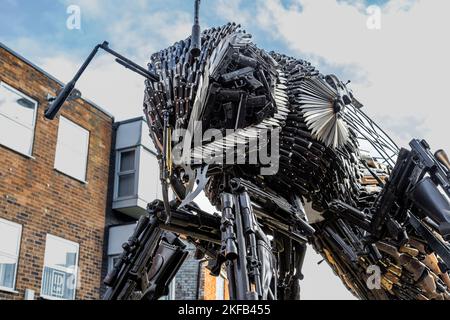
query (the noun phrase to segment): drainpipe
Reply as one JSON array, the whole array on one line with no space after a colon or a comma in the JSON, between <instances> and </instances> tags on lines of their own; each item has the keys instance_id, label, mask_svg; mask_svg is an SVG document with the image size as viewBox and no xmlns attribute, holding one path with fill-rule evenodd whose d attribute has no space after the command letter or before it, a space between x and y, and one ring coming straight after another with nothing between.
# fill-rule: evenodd
<instances>
[{"instance_id":1,"label":"drainpipe","mask_svg":"<svg viewBox=\"0 0 450 320\"><path fill-rule=\"evenodd\" d=\"M205 259L204 259L200 261L199 262L197 276L197 283L196 298L197 302L200 298L200 292L201 278L201 274L203 266L209 260Z\"/></svg>"}]
</instances>

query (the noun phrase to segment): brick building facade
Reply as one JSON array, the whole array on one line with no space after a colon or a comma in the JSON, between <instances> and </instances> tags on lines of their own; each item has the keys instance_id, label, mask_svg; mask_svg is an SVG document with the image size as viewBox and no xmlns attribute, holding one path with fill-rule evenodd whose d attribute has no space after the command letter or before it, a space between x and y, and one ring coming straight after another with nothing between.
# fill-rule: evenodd
<instances>
[{"instance_id":1,"label":"brick building facade","mask_svg":"<svg viewBox=\"0 0 450 320\"><path fill-rule=\"evenodd\" d=\"M62 86L59 82L5 47L0 46L0 81L3 101L0 101L0 179L0 215L4 241L0 246L0 253L3 277L0 294L1 299L24 299L26 292L29 299L35 292L35 297L81 299L98 299L100 292L102 257L107 201L113 117L82 98L68 103L56 121L46 121L43 115L48 103L46 99L49 94L55 96ZM84 159L78 157L80 153L75 144L78 139L81 144L87 142L84 151L88 156ZM85 165L80 168L71 169L70 158L74 161L86 161ZM70 282L79 282L76 290L66 289ZM81 132L80 137L69 137L74 132ZM19 239L15 247L11 245L15 238ZM18 136L27 138L21 140ZM78 156L72 157L76 152Z\"/></svg>"},{"instance_id":2,"label":"brick building facade","mask_svg":"<svg viewBox=\"0 0 450 320\"><path fill-rule=\"evenodd\" d=\"M142 118L115 123L112 115L85 99L78 98L66 103L60 115L53 122L44 119L44 112L48 105L47 97L56 95L63 84L50 75L0 43L0 300L41 299L72 299L91 300L100 299L104 290L102 280L120 252L120 246L131 233L136 219L144 213L148 202L160 197L159 175L156 154L148 135L148 130ZM207 262L194 260L192 247L190 257L177 275L171 289L170 299L227 299L226 280L222 277L212 278L205 267ZM123 163L128 163L125 170Z\"/></svg>"}]
</instances>

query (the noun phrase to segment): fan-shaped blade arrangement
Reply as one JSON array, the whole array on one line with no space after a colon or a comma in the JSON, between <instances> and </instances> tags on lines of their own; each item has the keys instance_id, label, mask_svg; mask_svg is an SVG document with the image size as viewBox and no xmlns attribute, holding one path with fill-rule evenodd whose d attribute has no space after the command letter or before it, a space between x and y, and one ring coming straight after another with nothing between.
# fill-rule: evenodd
<instances>
[{"instance_id":1,"label":"fan-shaped blade arrangement","mask_svg":"<svg viewBox=\"0 0 450 320\"><path fill-rule=\"evenodd\" d=\"M344 106L339 100L339 96L338 92L322 79L318 77L306 79L301 85L302 94L300 96L301 109L304 114L305 121L315 137L329 147L338 148L344 145L349 140L349 133L347 125L341 116Z\"/></svg>"}]
</instances>

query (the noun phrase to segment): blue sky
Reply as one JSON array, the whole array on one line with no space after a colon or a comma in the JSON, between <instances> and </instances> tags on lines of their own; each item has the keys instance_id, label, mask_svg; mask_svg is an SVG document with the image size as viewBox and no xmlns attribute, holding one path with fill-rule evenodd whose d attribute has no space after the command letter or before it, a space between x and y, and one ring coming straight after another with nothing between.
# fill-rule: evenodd
<instances>
[{"instance_id":1,"label":"blue sky","mask_svg":"<svg viewBox=\"0 0 450 320\"><path fill-rule=\"evenodd\" d=\"M107 0L99 2L102 8L103 14L99 17L97 12L89 7L85 10L82 3L82 29L77 31L69 30L65 27L67 16L66 11L68 2L76 4L81 1L39 0L2 0L2 10L0 14L0 38L2 42L16 44L18 38L31 38L40 44L40 48L20 48L24 55L33 56L37 54L43 55L48 44L53 50L71 51L71 54L86 55L93 45L104 40L111 39L112 34L109 28L111 24L129 15L140 17L161 12L171 12L175 7L177 12L183 12L188 16L192 16L193 6L192 1L180 0L155 0L147 1L148 5L145 12L140 11L139 5L133 4L124 6L122 1ZM202 4L202 25L213 26L227 23L228 19L221 17L214 7L216 0L204 0ZM269 39L263 36L258 36L258 41L263 46L271 49L282 50L284 45L273 38ZM172 43L161 41L155 30L148 30L148 34L139 41L146 42L157 41L167 47ZM132 55L136 53L132 46L126 46L126 53ZM251 6L253 1L244 1L243 6L247 11ZM170 29L164 31L170 33ZM114 41L110 44L114 47Z\"/></svg>"},{"instance_id":2,"label":"blue sky","mask_svg":"<svg viewBox=\"0 0 450 320\"><path fill-rule=\"evenodd\" d=\"M7 45L18 46L22 54L28 57L40 60L46 53L52 55L48 50L66 52L81 57L87 54L93 45L102 41L114 38L109 26L119 20L130 15L141 17L148 15L175 11L184 13L186 19L192 15L193 7L193 1L183 0L154 0L144 1L146 5L144 12L139 4L143 1L92 0L92 3L98 3L98 5L84 5L88 1L44 0L1 0L0 25L0 40ZM203 26L221 25L229 21L228 17L222 16L216 0L202 0L201 18ZM258 45L267 49L283 52L291 51L284 42L273 36L267 36L267 32L252 24L249 32L253 34ZM82 16L82 30L69 30L65 27L67 18L66 9L69 4L80 4ZM147 35L138 40L144 42L157 42L167 47L171 43L160 39L160 30L148 30ZM243 11L250 12L255 5L254 0L246 0L242 1L235 1ZM36 45L29 47L22 47L20 40L31 39ZM364 4L384 4L389 0L366 0ZM124 48L127 54L136 55L136 50L129 44ZM280 1L287 7L296 1L290 0ZM342 2L353 2L350 0L338 0ZM163 31L170 34L170 28ZM114 41L110 45L115 46ZM97 9L101 10L100 15Z\"/></svg>"}]
</instances>

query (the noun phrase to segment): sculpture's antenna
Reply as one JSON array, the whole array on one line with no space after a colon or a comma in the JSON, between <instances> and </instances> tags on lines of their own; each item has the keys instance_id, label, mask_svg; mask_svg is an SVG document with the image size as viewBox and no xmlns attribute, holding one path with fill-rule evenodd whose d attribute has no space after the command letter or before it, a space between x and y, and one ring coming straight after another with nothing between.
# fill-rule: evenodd
<instances>
[{"instance_id":1,"label":"sculpture's antenna","mask_svg":"<svg viewBox=\"0 0 450 320\"><path fill-rule=\"evenodd\" d=\"M199 18L200 4L201 0L195 0L195 13L194 24L192 30L192 35L190 53L193 58L198 57L200 56L201 50L201 28L199 22Z\"/></svg>"}]
</instances>

